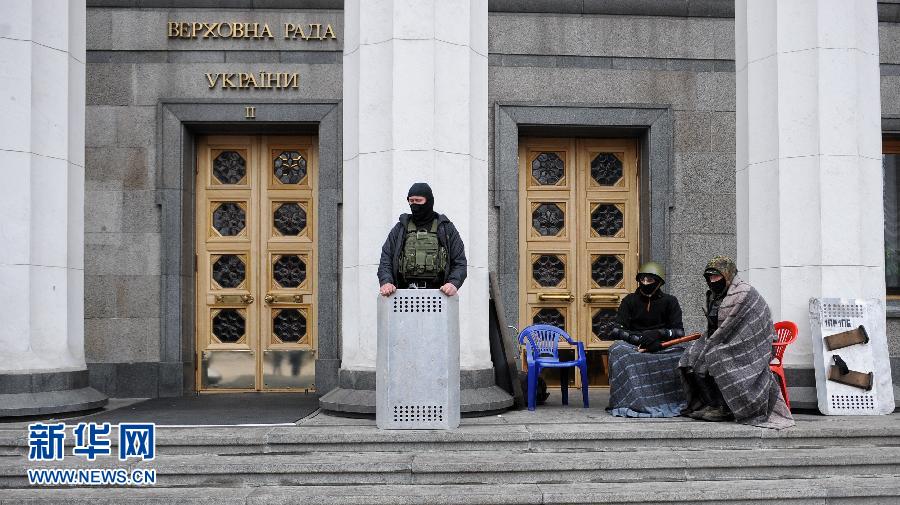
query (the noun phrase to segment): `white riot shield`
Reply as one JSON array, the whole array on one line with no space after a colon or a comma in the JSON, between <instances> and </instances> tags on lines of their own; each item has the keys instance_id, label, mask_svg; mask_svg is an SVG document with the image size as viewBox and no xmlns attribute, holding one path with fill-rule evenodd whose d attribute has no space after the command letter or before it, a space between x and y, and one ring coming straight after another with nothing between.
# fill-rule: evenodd
<instances>
[{"instance_id":1,"label":"white riot shield","mask_svg":"<svg viewBox=\"0 0 900 505\"><path fill-rule=\"evenodd\" d=\"M448 297L437 289L400 289L391 297L379 296L378 316L376 391L376 423L380 429L452 429L458 427L460 416L460 394L458 297Z\"/></svg>"},{"instance_id":2,"label":"white riot shield","mask_svg":"<svg viewBox=\"0 0 900 505\"><path fill-rule=\"evenodd\" d=\"M884 307L879 299L811 298L809 302L809 311L819 411L827 415L861 415L890 414L895 408L886 333ZM829 350L837 339L836 334L857 330L866 336L867 342L860 342ZM849 385L843 382L851 382L859 378L863 385ZM836 363L845 364L844 374ZM870 384L870 390L865 388L866 383ZM870 379L865 379L871 373Z\"/></svg>"}]
</instances>

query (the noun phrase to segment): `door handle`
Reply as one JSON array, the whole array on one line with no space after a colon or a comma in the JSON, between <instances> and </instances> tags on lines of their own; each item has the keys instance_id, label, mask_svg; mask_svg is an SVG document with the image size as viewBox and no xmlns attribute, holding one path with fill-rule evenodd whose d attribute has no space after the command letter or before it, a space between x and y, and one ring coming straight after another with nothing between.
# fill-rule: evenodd
<instances>
[{"instance_id":1,"label":"door handle","mask_svg":"<svg viewBox=\"0 0 900 505\"><path fill-rule=\"evenodd\" d=\"M280 294L282 295L268 293L264 299L267 304L286 303L303 303L303 295L297 294L292 295L286 294Z\"/></svg>"},{"instance_id":2,"label":"door handle","mask_svg":"<svg viewBox=\"0 0 900 505\"><path fill-rule=\"evenodd\" d=\"M252 295L246 294L242 295L234 294L229 295L215 295L215 299L216 303L221 304L241 304L248 305L253 303L255 299Z\"/></svg>"},{"instance_id":3,"label":"door handle","mask_svg":"<svg viewBox=\"0 0 900 505\"><path fill-rule=\"evenodd\" d=\"M537 296L540 301L565 301L570 302L574 300L575 296L571 294L550 294L542 293Z\"/></svg>"},{"instance_id":4,"label":"door handle","mask_svg":"<svg viewBox=\"0 0 900 505\"><path fill-rule=\"evenodd\" d=\"M615 303L619 303L620 301L619 295L609 294L602 294L588 293L583 296L583 300L585 303L604 302Z\"/></svg>"}]
</instances>

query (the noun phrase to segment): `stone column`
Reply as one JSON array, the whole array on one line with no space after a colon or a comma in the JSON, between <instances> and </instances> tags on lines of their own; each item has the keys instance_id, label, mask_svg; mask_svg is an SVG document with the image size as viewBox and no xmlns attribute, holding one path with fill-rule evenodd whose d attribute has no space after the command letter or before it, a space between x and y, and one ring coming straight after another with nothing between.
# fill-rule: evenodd
<instances>
[{"instance_id":1,"label":"stone column","mask_svg":"<svg viewBox=\"0 0 900 505\"><path fill-rule=\"evenodd\" d=\"M813 356L809 335L808 304L809 297L885 298L883 187L881 161L880 88L877 9L876 0L806 0L802 1L736 0L737 175L737 261L744 277L762 293L772 309L774 320L795 320L802 335L786 352L785 363L795 368L812 368ZM809 401L815 402L814 388Z\"/></svg>"},{"instance_id":2,"label":"stone column","mask_svg":"<svg viewBox=\"0 0 900 505\"><path fill-rule=\"evenodd\" d=\"M446 214L455 224L465 244L468 263L468 277L460 292L460 320L463 411L497 409L511 404L511 398L494 385L488 338L488 284L487 217L488 206L487 135L487 30L487 0L348 0L345 4L345 33L343 69L343 176L342 363L338 389L322 398L323 407L333 410L374 412L374 376L376 357L376 304L379 285L376 275L382 244L400 214L410 211L405 197L412 182L428 182L434 190L436 211Z\"/></svg>"},{"instance_id":3,"label":"stone column","mask_svg":"<svg viewBox=\"0 0 900 505\"><path fill-rule=\"evenodd\" d=\"M0 416L45 414L95 408L106 404L106 397L89 386L84 354L84 167L86 2L36 0L4 3L4 21L0 26L0 95L4 116L0 124L0 245Z\"/></svg>"}]
</instances>

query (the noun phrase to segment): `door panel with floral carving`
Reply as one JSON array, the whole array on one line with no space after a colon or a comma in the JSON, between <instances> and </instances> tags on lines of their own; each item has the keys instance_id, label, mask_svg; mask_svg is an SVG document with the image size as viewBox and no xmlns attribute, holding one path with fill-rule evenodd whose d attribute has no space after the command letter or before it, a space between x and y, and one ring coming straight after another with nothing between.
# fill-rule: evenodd
<instances>
[{"instance_id":1,"label":"door panel with floral carving","mask_svg":"<svg viewBox=\"0 0 900 505\"><path fill-rule=\"evenodd\" d=\"M634 288L634 277L637 269L639 233L637 143L634 139L587 139L521 138L519 151L520 223L520 326L538 323L552 324L563 328L574 338L585 343L591 366L589 381L591 386L608 384L606 350L611 342L602 340L615 316L620 299ZM556 376L547 376L548 383L556 382Z\"/></svg>"},{"instance_id":2,"label":"door panel with floral carving","mask_svg":"<svg viewBox=\"0 0 900 505\"><path fill-rule=\"evenodd\" d=\"M198 142L196 210L196 245L197 383L200 390L303 390L313 388L316 345L315 316L316 294L315 285L316 263L314 213L316 170L315 138L306 137L216 136L203 138Z\"/></svg>"}]
</instances>

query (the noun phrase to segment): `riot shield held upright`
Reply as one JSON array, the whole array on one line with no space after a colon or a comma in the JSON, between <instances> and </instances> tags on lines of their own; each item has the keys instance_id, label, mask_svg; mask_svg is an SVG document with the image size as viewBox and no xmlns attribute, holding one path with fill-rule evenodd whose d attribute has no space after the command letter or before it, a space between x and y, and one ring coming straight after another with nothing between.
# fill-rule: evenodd
<instances>
[{"instance_id":1,"label":"riot shield held upright","mask_svg":"<svg viewBox=\"0 0 900 505\"><path fill-rule=\"evenodd\" d=\"M378 315L376 387L376 423L380 429L452 429L458 427L460 415L460 394L458 296L448 297L437 289L399 289L390 297L379 296Z\"/></svg>"}]
</instances>

